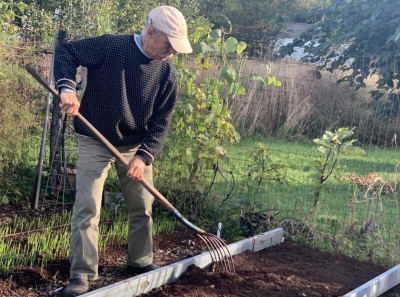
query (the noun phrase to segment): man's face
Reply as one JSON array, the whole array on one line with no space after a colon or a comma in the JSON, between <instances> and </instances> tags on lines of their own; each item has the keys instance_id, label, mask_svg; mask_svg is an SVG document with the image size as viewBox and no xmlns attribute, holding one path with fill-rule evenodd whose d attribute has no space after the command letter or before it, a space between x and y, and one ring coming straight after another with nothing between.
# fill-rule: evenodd
<instances>
[{"instance_id":1,"label":"man's face","mask_svg":"<svg viewBox=\"0 0 400 297\"><path fill-rule=\"evenodd\" d=\"M152 58L156 60L164 61L169 57L177 53L173 48L170 43L166 34L157 30L151 30L153 31L151 35L150 50L152 54Z\"/></svg>"}]
</instances>

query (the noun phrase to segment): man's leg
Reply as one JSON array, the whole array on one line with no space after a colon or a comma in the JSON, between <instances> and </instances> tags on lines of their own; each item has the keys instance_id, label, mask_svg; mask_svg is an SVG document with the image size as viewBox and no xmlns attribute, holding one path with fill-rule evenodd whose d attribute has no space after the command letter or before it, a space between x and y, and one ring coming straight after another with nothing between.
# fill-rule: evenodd
<instances>
[{"instance_id":1,"label":"man's leg","mask_svg":"<svg viewBox=\"0 0 400 297\"><path fill-rule=\"evenodd\" d=\"M71 279L79 278L82 279L93 280L98 277L98 226L100 215L103 188L107 173L111 166L112 158L109 152L97 141L91 138L79 136L76 187L77 187L76 198L73 209L73 213L71 225L70 258L71 265L70 274Z\"/></svg>"},{"instance_id":2,"label":"man's leg","mask_svg":"<svg viewBox=\"0 0 400 297\"><path fill-rule=\"evenodd\" d=\"M122 165L117 163L117 172L121 185L122 193L125 199L128 208L129 214L128 249L127 260L127 266L138 267L146 267L153 263L153 252L152 229L153 222L151 217L152 211L152 205L154 198L147 190L136 181L133 180L126 176L127 171ZM138 147L120 148L121 152L127 160L131 160L133 158ZM152 165L145 167L144 177L149 183L153 184L153 176Z\"/></svg>"}]
</instances>

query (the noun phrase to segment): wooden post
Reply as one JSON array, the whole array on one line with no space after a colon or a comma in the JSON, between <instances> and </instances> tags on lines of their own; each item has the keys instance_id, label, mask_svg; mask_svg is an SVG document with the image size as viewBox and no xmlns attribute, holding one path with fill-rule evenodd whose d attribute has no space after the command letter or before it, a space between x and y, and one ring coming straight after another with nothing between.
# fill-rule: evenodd
<instances>
[{"instance_id":1,"label":"wooden post","mask_svg":"<svg viewBox=\"0 0 400 297\"><path fill-rule=\"evenodd\" d=\"M65 114L61 110L59 104L59 100L53 97L53 104L51 124L50 135L50 158L49 162L50 166L49 175L48 188L50 192L50 195L58 193L62 180L62 163L63 161L62 156L63 152L62 141L62 137ZM58 33L57 40L54 50L55 54L57 48L63 44L67 39L68 35L66 31L60 29Z\"/></svg>"},{"instance_id":2,"label":"wooden post","mask_svg":"<svg viewBox=\"0 0 400 297\"><path fill-rule=\"evenodd\" d=\"M37 209L40 194L41 186L40 188L43 168L43 162L45 153L46 139L47 134L51 102L51 98L52 94L49 92L48 97L47 95L46 113L43 130L41 146L34 182L31 198L30 200L32 209ZM66 39L67 33L63 29L63 24L64 23L60 22L59 30L55 34L53 48L53 52L52 62L50 70L50 84L54 83L53 67L54 65L54 54L57 47L63 43ZM51 164L54 151L50 155L50 164ZM53 112L53 119L57 118L57 115L55 118L55 112ZM52 125L52 133L55 134L54 130ZM57 112L59 115L59 110Z\"/></svg>"}]
</instances>

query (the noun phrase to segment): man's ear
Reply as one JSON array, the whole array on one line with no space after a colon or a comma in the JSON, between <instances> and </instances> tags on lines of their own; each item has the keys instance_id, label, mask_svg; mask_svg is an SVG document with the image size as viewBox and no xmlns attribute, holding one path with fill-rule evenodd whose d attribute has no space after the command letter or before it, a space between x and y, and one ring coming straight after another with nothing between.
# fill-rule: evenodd
<instances>
[{"instance_id":1,"label":"man's ear","mask_svg":"<svg viewBox=\"0 0 400 297\"><path fill-rule=\"evenodd\" d=\"M146 34L152 39L154 39L156 31L155 33L155 30L152 28L148 28Z\"/></svg>"}]
</instances>

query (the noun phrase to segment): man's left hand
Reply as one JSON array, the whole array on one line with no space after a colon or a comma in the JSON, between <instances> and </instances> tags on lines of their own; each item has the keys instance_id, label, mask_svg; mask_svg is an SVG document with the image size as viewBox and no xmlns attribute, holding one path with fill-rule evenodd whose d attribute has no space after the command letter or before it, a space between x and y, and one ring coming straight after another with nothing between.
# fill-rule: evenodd
<instances>
[{"instance_id":1,"label":"man's left hand","mask_svg":"<svg viewBox=\"0 0 400 297\"><path fill-rule=\"evenodd\" d=\"M132 179L139 181L143 179L145 167L146 166L144 161L140 158L139 157L135 157L129 162L130 167L127 173L127 176Z\"/></svg>"}]
</instances>

